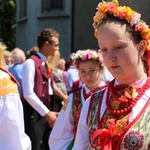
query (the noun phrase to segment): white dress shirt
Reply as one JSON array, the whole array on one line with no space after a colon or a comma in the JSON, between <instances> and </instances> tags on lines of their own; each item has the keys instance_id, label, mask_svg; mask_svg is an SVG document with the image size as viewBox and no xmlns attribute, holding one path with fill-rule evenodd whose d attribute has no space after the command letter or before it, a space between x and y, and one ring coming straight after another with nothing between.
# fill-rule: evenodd
<instances>
[{"instance_id":1,"label":"white dress shirt","mask_svg":"<svg viewBox=\"0 0 150 150\"><path fill-rule=\"evenodd\" d=\"M23 71L22 78L23 93L24 97L28 102L41 116L45 116L49 111L49 110L38 97L34 91L34 86L35 70L35 64L33 60L31 59L27 59L23 66L22 71ZM43 61L42 64L45 68L45 62L47 59L42 53L38 52L37 53ZM49 94L52 94L53 90L52 92L51 83L50 85L51 80L49 78Z\"/></svg>"}]
</instances>

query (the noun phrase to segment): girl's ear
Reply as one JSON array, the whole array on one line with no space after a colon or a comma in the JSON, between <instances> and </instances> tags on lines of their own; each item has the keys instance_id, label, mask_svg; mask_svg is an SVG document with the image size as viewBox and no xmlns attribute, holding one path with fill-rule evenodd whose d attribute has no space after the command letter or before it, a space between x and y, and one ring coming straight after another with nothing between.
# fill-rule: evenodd
<instances>
[{"instance_id":1,"label":"girl's ear","mask_svg":"<svg viewBox=\"0 0 150 150\"><path fill-rule=\"evenodd\" d=\"M144 40L143 40L139 43L138 48L139 54L142 56L144 54L147 44L148 43Z\"/></svg>"}]
</instances>

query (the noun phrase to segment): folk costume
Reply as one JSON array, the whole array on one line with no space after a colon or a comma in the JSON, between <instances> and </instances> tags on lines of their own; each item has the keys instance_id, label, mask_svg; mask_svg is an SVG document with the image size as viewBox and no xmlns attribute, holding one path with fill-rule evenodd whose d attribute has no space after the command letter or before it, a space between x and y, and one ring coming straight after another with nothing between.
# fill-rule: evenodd
<instances>
[{"instance_id":1,"label":"folk costume","mask_svg":"<svg viewBox=\"0 0 150 150\"><path fill-rule=\"evenodd\" d=\"M109 83L107 88L101 90L97 92L90 98L85 102L82 111L79 122L79 126L78 131L76 137L76 143L73 149L74 150L82 149L87 150L114 150L112 149L119 150L128 150L132 149L145 150L150 148L150 143L149 139L150 139L149 131L150 125L149 121L150 115L149 116L150 110L150 98L149 100L150 94L150 78L146 78L135 83L135 84L127 86L128 85L121 85L116 81L114 80ZM145 124L145 120L148 122Z\"/></svg>"},{"instance_id":2,"label":"folk costume","mask_svg":"<svg viewBox=\"0 0 150 150\"><path fill-rule=\"evenodd\" d=\"M77 89L69 95L69 102L67 105L67 106L66 110L62 109L56 121L51 133L49 140L49 145L51 150L71 150L73 146L76 134L78 122L83 104L88 97L99 88L102 88L100 87L96 88L95 90L91 91L84 85L82 86L84 87ZM102 87L104 84L104 82L102 82Z\"/></svg>"},{"instance_id":3,"label":"folk costume","mask_svg":"<svg viewBox=\"0 0 150 150\"><path fill-rule=\"evenodd\" d=\"M31 150L31 142L29 138L25 133L24 130L24 126L23 109L21 99L20 99L17 87L17 82L15 78L7 71L2 67L0 67L0 115L0 150Z\"/></svg>"},{"instance_id":4,"label":"folk costume","mask_svg":"<svg viewBox=\"0 0 150 150\"><path fill-rule=\"evenodd\" d=\"M105 64L112 72L115 77L116 74L116 79L112 80L108 85L108 87L99 91L92 95L84 104L80 117L74 146L72 150L142 150L146 150L150 149L150 136L149 132L150 126L150 78L149 79L150 71L150 29L148 25L141 19L141 14L134 11L129 7L119 5L117 0L112 0L112 2L107 2L103 0L103 1L99 3L97 7L97 11L92 19L94 20L93 25L95 32L95 37L98 38L98 42L102 49L100 51L102 55ZM138 62L134 64L133 68L128 69L130 70L133 69L134 70L129 77L125 71L125 67L121 63L119 59L123 58L123 54L127 56L125 57L130 59L134 53L134 52L138 52L137 59L138 57ZM107 29L110 29L110 27L114 27L113 33L111 29L107 32L108 36L105 37L105 41L110 34L112 36L106 43L102 39ZM117 27L123 27L120 29L124 29L123 33L119 34L117 32ZM137 47L141 44L140 42L144 43L142 48ZM125 42L124 37L132 43ZM134 83L125 85L125 83L130 83L130 79ZM124 84L120 84L118 81L119 79L122 83L124 79ZM137 37L140 38L138 42L136 41ZM133 50L131 49L135 48L132 53L129 52ZM134 74L139 74L134 78ZM133 44L133 48L128 48L132 45ZM106 46L108 43L112 43L110 45ZM123 64L125 64L125 60L123 60ZM112 39L114 34L115 39ZM124 41L123 44L119 41ZM135 34L139 36L135 37ZM115 29L115 25L117 26Z\"/></svg>"}]
</instances>

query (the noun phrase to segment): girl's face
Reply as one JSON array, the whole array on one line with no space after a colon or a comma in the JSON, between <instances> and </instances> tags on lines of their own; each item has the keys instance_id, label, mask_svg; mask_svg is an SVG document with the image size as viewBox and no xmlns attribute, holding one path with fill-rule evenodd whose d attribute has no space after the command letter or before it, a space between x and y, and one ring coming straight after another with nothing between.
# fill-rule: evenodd
<instances>
[{"instance_id":1,"label":"girl's face","mask_svg":"<svg viewBox=\"0 0 150 150\"><path fill-rule=\"evenodd\" d=\"M79 75L80 77L82 82L90 89L91 89L95 88L101 84L101 76L102 72L99 67L99 64L90 60L87 61L83 62L80 62L79 65Z\"/></svg>"},{"instance_id":2,"label":"girl's face","mask_svg":"<svg viewBox=\"0 0 150 150\"><path fill-rule=\"evenodd\" d=\"M143 70L143 65L141 60L141 56L143 55L145 49L144 45L138 44L134 44L132 40L129 38L129 34L126 31L126 27L118 24L112 23L107 23L105 24L100 26L98 32L98 43L100 48L104 63L105 64L107 68L111 73L120 83L127 84L131 83L137 80L139 80L139 76L145 76L145 74ZM141 49L138 48L142 47L141 48Z\"/></svg>"}]
</instances>

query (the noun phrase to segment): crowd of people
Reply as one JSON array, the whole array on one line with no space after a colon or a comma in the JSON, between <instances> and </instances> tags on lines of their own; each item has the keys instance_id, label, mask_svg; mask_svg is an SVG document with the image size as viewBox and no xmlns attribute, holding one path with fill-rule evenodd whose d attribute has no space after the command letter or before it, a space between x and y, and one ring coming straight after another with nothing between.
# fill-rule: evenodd
<instances>
[{"instance_id":1,"label":"crowd of people","mask_svg":"<svg viewBox=\"0 0 150 150\"><path fill-rule=\"evenodd\" d=\"M62 59L59 49L59 34L54 28L44 28L37 36L37 46L32 47L26 54L23 50L17 47L10 52L4 44L0 41L0 101L0 112L1 110L0 120L0 149L5 150L114 150L130 150L134 149L139 150L146 150L150 149L150 138L149 131L150 125L149 121L150 103L150 29L148 25L141 19L141 15L130 8L126 6L120 6L117 0L113 0L109 2L102 1L98 4L96 13L93 19L94 34L97 40L100 50L90 49L77 50L75 53L70 54L69 60Z\"/></svg>"}]
</instances>

